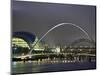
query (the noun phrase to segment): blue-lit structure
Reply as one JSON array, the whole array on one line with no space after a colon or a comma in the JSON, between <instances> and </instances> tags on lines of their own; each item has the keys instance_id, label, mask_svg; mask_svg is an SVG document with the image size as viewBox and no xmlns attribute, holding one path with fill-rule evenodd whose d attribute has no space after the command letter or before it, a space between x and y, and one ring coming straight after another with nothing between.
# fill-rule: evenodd
<instances>
[{"instance_id":1,"label":"blue-lit structure","mask_svg":"<svg viewBox=\"0 0 100 75\"><path fill-rule=\"evenodd\" d=\"M31 48L31 46L35 40L36 36L29 32L21 31L19 32L13 32L12 36L14 37L12 38L20 38L27 42L27 43Z\"/></svg>"}]
</instances>

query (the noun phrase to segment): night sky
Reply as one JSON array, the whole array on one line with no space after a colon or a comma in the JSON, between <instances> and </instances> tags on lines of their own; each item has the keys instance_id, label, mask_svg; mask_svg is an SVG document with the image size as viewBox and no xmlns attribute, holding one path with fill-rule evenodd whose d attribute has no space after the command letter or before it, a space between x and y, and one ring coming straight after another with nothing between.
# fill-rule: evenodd
<instances>
[{"instance_id":1,"label":"night sky","mask_svg":"<svg viewBox=\"0 0 100 75\"><path fill-rule=\"evenodd\" d=\"M75 24L79 26L86 31L91 38L95 41L95 36L96 20L96 7L94 6L84 5L80 5L64 4L47 3L32 2L18 1L13 0L15 1L12 2L12 26L13 32L20 31L25 31L30 32L37 36L39 38L40 38L51 28L56 25L60 23L71 23ZM75 27L70 25L66 25L57 28L52 31L43 39L41 40L51 45L63 44L64 45L77 39L83 38L87 38L87 37L82 31Z\"/></svg>"}]
</instances>

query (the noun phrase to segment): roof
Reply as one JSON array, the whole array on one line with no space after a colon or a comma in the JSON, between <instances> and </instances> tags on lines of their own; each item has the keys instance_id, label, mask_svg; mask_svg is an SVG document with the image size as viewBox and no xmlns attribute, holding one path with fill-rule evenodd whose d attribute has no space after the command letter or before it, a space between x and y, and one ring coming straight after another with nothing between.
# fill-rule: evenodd
<instances>
[{"instance_id":1,"label":"roof","mask_svg":"<svg viewBox=\"0 0 100 75\"><path fill-rule=\"evenodd\" d=\"M21 31L23 32L13 32L13 37L21 38L29 44L29 45L33 43L34 42L36 37L34 37L36 36L29 32L25 32Z\"/></svg>"}]
</instances>

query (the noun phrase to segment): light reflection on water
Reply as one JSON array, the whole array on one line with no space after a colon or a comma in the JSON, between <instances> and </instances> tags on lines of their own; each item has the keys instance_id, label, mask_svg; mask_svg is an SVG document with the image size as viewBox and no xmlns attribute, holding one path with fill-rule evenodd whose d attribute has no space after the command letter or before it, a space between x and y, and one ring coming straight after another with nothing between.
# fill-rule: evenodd
<instances>
[{"instance_id":1,"label":"light reflection on water","mask_svg":"<svg viewBox=\"0 0 100 75\"><path fill-rule=\"evenodd\" d=\"M30 61L22 62L24 61L16 62L12 62L12 73L29 73L44 72L57 71L68 70L83 69L92 69L96 68L96 63L94 62L79 62L75 63L74 61L64 61L66 60L58 61L60 60L51 61L47 62L49 61L46 62L44 59L41 63L41 61Z\"/></svg>"}]
</instances>

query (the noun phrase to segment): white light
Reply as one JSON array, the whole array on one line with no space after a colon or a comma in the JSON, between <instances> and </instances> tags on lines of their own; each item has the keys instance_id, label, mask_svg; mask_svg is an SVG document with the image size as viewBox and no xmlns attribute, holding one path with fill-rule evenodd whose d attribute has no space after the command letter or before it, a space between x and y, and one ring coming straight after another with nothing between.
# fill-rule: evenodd
<instances>
[{"instance_id":1,"label":"white light","mask_svg":"<svg viewBox=\"0 0 100 75\"><path fill-rule=\"evenodd\" d=\"M57 47L56 50L58 54L60 51L60 47Z\"/></svg>"}]
</instances>

